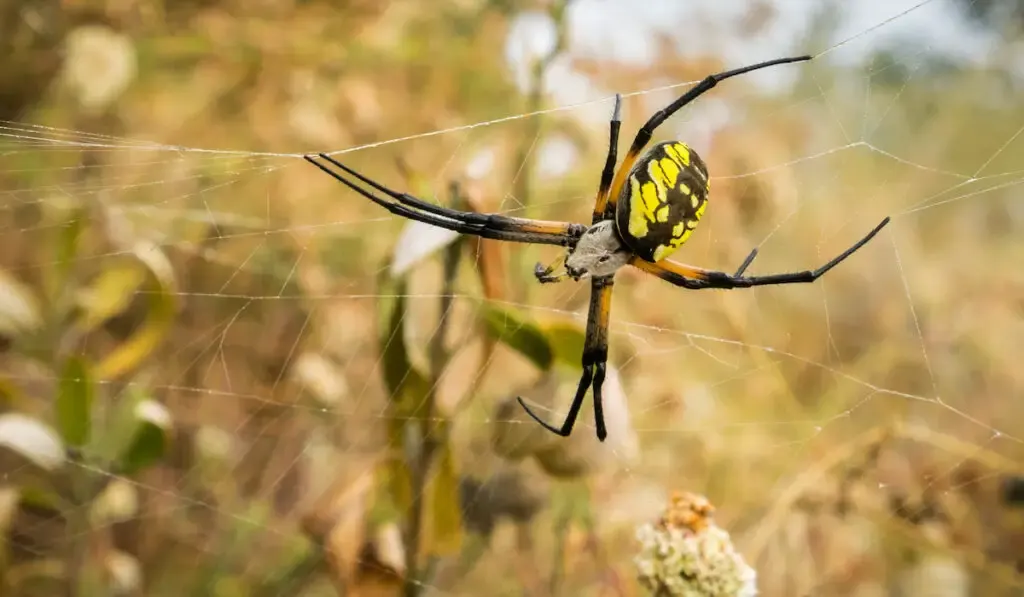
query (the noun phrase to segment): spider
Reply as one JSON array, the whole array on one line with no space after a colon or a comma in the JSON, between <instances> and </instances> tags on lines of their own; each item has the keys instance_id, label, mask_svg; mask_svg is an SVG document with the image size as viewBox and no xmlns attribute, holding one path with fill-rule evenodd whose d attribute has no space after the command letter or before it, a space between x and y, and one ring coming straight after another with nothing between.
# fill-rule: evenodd
<instances>
[{"instance_id":1,"label":"spider","mask_svg":"<svg viewBox=\"0 0 1024 597\"><path fill-rule=\"evenodd\" d=\"M619 269L629 265L685 289L728 289L794 283L812 283L866 244L890 221L888 217L850 248L816 270L758 276L743 275L758 253L753 249L734 274L698 268L667 260L691 235L706 208L710 185L707 165L695 151L677 140L658 143L640 157L656 129L668 118L725 79L774 65L811 60L811 55L772 60L708 76L664 108L658 111L639 129L622 163L616 168L622 96L616 94L607 154L594 205L591 225L458 211L433 204L406 193L394 191L360 174L324 153L303 158L366 198L397 215L464 234L505 241L563 246L567 252L547 268L537 263L534 274L540 283L590 278L591 294L582 360L582 373L574 399L560 428L547 423L519 397L518 402L530 417L553 433L567 438L572 432L588 389L592 386L596 434L601 442L607 437L602 400L608 350L608 329L614 276Z\"/></svg>"}]
</instances>

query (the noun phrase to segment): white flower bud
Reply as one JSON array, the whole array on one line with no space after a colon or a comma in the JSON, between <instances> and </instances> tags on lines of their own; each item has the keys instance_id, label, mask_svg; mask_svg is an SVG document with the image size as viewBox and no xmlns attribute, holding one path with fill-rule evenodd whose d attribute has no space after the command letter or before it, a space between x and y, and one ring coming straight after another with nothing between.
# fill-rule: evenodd
<instances>
[{"instance_id":1,"label":"white flower bud","mask_svg":"<svg viewBox=\"0 0 1024 597\"><path fill-rule=\"evenodd\" d=\"M647 523L638 528L636 536L641 545L640 553L634 558L640 583L659 597L753 597L757 594L755 570L747 564L735 549L727 532L716 526L710 518L711 506L704 497L679 492L673 496L670 506L657 524Z\"/></svg>"}]
</instances>

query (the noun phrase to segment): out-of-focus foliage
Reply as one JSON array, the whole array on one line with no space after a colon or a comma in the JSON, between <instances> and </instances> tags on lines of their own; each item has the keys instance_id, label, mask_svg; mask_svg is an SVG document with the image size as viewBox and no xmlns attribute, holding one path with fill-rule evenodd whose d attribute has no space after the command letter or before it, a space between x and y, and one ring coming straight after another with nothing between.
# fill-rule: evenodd
<instances>
[{"instance_id":1,"label":"out-of-focus foliage","mask_svg":"<svg viewBox=\"0 0 1024 597\"><path fill-rule=\"evenodd\" d=\"M63 225L52 228L51 245L55 250L35 289L8 278L4 357L7 373L7 408L18 409L0 416L4 469L16 473L5 475L5 491L11 491L20 505L17 516L8 518L10 531L2 559L9 590L31 594L63 585L73 592L94 590L101 581L93 571L112 566L113 584L130 593L141 587L137 556L110 549L92 550L89 539L108 525L109 512L125 510L118 503L136 499L136 487L118 485L119 475L136 475L163 459L173 433L173 417L162 404L153 400L129 377L117 401L112 382L145 366L165 338L175 314L174 274L155 245L128 256L142 266L130 283L122 283L127 266L116 257L108 258L110 267L75 269L74 264L82 258L83 218L80 213ZM108 342L103 324L127 312L138 289L149 289L149 308L139 311L137 329ZM35 516L53 521L52 546L36 549ZM133 510L119 517L132 518Z\"/></svg>"},{"instance_id":2,"label":"out-of-focus foliage","mask_svg":"<svg viewBox=\"0 0 1024 597\"><path fill-rule=\"evenodd\" d=\"M554 351L549 340L536 325L518 315L515 311L489 305L483 308L483 318L485 322L488 334L501 341L525 356L539 368L543 370L549 369L554 361Z\"/></svg>"},{"instance_id":3,"label":"out-of-focus foliage","mask_svg":"<svg viewBox=\"0 0 1024 597\"><path fill-rule=\"evenodd\" d=\"M1020 0L957 0L956 5L970 19L983 27L991 29L1001 33L1008 30L1024 31L1024 3Z\"/></svg>"}]
</instances>

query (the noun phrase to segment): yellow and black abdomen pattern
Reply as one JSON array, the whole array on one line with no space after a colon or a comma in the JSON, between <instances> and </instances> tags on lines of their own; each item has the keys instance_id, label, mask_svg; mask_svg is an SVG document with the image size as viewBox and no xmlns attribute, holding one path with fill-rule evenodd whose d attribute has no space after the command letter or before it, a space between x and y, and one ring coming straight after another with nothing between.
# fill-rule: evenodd
<instances>
[{"instance_id":1,"label":"yellow and black abdomen pattern","mask_svg":"<svg viewBox=\"0 0 1024 597\"><path fill-rule=\"evenodd\" d=\"M628 176L616 205L616 225L620 236L636 255L650 262L661 261L681 246L692 234L706 208L710 182L707 167L699 155L683 143L673 141L656 144L635 164Z\"/></svg>"}]
</instances>

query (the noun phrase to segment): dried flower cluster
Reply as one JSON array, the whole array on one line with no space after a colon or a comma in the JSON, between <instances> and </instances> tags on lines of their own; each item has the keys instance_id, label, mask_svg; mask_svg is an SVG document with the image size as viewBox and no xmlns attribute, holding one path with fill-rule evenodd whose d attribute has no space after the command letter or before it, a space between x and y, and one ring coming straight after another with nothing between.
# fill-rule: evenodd
<instances>
[{"instance_id":1,"label":"dried flower cluster","mask_svg":"<svg viewBox=\"0 0 1024 597\"><path fill-rule=\"evenodd\" d=\"M64 63L64 79L84 109L92 111L101 111L110 105L125 91L137 74L137 60L135 47L129 36L104 26L86 25L75 29L68 34L66 41L66 59Z\"/></svg>"},{"instance_id":2,"label":"dried flower cluster","mask_svg":"<svg viewBox=\"0 0 1024 597\"><path fill-rule=\"evenodd\" d=\"M657 597L752 597L757 594L755 570L747 564L733 546L728 533L715 525L711 518L714 508L703 496L682 492L674 492L665 513L657 523L644 525L637 529L637 537L641 544L641 550L634 560L638 570L639 581Z\"/></svg>"}]
</instances>

